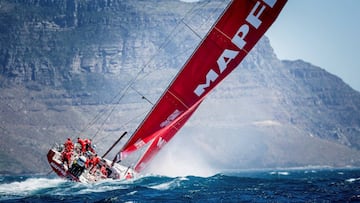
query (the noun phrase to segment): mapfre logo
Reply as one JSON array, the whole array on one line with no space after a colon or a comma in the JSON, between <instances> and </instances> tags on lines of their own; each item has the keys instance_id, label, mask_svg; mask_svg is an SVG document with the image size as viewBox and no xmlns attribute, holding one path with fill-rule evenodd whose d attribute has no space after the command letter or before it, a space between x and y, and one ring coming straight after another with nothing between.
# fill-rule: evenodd
<instances>
[{"instance_id":1,"label":"mapfre logo","mask_svg":"<svg viewBox=\"0 0 360 203\"><path fill-rule=\"evenodd\" d=\"M247 43L245 39L249 33L251 29L250 30L250 25L257 30L262 23L263 22L259 19L266 8L266 5L271 8L275 5L277 0L264 0L258 1L256 3L246 18L246 22L240 26L238 30L231 40L231 42L239 48L241 51ZM222 53L217 60L217 64L218 66L216 70L210 69L206 75L206 80L205 84L200 84L195 88L194 93L200 97L206 90L206 88L210 87L211 83L217 80L220 74L222 74L226 69L231 61L232 60L237 57L240 51L236 50L225 49Z\"/></svg>"},{"instance_id":2,"label":"mapfre logo","mask_svg":"<svg viewBox=\"0 0 360 203\"><path fill-rule=\"evenodd\" d=\"M61 176L65 176L66 174L66 173L63 169L53 162L51 162L50 165L52 166L58 171L63 175Z\"/></svg>"}]
</instances>

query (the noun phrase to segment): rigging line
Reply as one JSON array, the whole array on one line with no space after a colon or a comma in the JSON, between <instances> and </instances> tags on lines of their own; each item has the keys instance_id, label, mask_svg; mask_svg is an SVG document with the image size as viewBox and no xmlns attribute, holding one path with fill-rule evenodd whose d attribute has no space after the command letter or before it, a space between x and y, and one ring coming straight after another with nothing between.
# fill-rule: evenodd
<instances>
[{"instance_id":1,"label":"rigging line","mask_svg":"<svg viewBox=\"0 0 360 203\"><path fill-rule=\"evenodd\" d=\"M149 110L146 110L142 112L137 115L124 123L124 124L119 127L120 128L125 128L125 126L139 118L146 114L148 111ZM97 141L101 141L105 139L105 137L102 137L102 138Z\"/></svg>"},{"instance_id":2,"label":"rigging line","mask_svg":"<svg viewBox=\"0 0 360 203\"><path fill-rule=\"evenodd\" d=\"M80 131L81 133L88 129L89 129L104 116L105 116L109 108L104 107L101 112L98 113L84 128ZM113 97L110 101L110 102L112 105L116 105L119 104L121 99L123 98L127 91L127 86L132 85L133 82L132 81L128 81L130 82L114 96ZM120 96L120 97L118 100L117 97ZM111 107L114 108L116 107Z\"/></svg>"},{"instance_id":3,"label":"rigging line","mask_svg":"<svg viewBox=\"0 0 360 203\"><path fill-rule=\"evenodd\" d=\"M136 89L133 87L130 88L133 89L135 92L141 96L143 97L141 98L145 100L153 106L155 104L152 102L141 93Z\"/></svg>"},{"instance_id":4,"label":"rigging line","mask_svg":"<svg viewBox=\"0 0 360 203\"><path fill-rule=\"evenodd\" d=\"M182 21L183 23L184 21L184 19L188 17L190 14L190 13L194 11L197 5L195 2L194 6L191 7L179 21L176 25L167 36L164 41L157 49L158 50L154 52L156 53L160 50L164 48L171 40L173 38L171 38L179 27ZM138 73L139 74L146 68L150 65L151 61L153 61L156 55L158 54L155 54L146 62ZM209 1L205 4L207 4L211 1Z\"/></svg>"},{"instance_id":5,"label":"rigging line","mask_svg":"<svg viewBox=\"0 0 360 203\"><path fill-rule=\"evenodd\" d=\"M182 21L183 24L187 27L200 39L202 39L202 38L194 29L189 26L186 22Z\"/></svg>"},{"instance_id":6,"label":"rigging line","mask_svg":"<svg viewBox=\"0 0 360 203\"><path fill-rule=\"evenodd\" d=\"M193 4L195 5L190 8L180 20L172 30L167 36L162 44L160 45L155 53L164 48L171 40L170 40L171 38L179 27L182 21L183 23L184 21L184 19L196 8L197 4ZM145 68L147 68L157 55L155 54L143 65L143 66L135 77L135 80L139 77L140 73L144 71ZM209 1L205 4L207 4L211 1Z\"/></svg>"},{"instance_id":7,"label":"rigging line","mask_svg":"<svg viewBox=\"0 0 360 203\"><path fill-rule=\"evenodd\" d=\"M131 86L135 83L141 72L140 70L135 77L133 79L129 81L125 88L120 91L119 92L115 97L114 95L112 102L119 96L120 96L117 101L118 102L113 103L113 107L111 108L109 112L100 126L97 131L92 138L93 139L99 134L106 122L114 111L115 111L115 109L125 95L129 90ZM96 123L94 122L90 124L92 125L87 127L89 127L89 128ZM104 110L103 115L105 115L105 111ZM97 121L101 118L98 118L98 119L94 121Z\"/></svg>"},{"instance_id":8,"label":"rigging line","mask_svg":"<svg viewBox=\"0 0 360 203\"><path fill-rule=\"evenodd\" d=\"M195 4L180 20L180 22L176 24L176 25L167 36L162 44L160 45L155 53L156 53L167 45L171 40L170 40L171 38L174 34L177 29L180 25L182 21L186 18L187 15L193 11L196 6L196 4ZM147 67L150 65L151 61L155 59L156 54L155 54L147 61L139 72L140 73Z\"/></svg>"},{"instance_id":9,"label":"rigging line","mask_svg":"<svg viewBox=\"0 0 360 203\"><path fill-rule=\"evenodd\" d=\"M199 16L199 17L204 19L205 20L200 26L199 25L197 29L200 30L202 30L198 28L200 28L210 21L210 19L213 19L215 15L215 12L213 12L211 16L210 14L206 19L204 16ZM201 35L187 23L182 18L182 23L187 27L188 27L190 31L194 33L199 39L200 39L204 38L200 36ZM217 6L215 10L221 9L220 8L223 4L221 1L218 6ZM208 28L211 29L211 26ZM209 2L207 4L211 2L209 0ZM205 7L205 5L202 6Z\"/></svg>"},{"instance_id":10,"label":"rigging line","mask_svg":"<svg viewBox=\"0 0 360 203\"><path fill-rule=\"evenodd\" d=\"M181 52L177 55L172 58L175 59L181 56L186 54L187 52L192 51L194 50L196 46L194 45L190 47ZM147 77L151 74L157 71L160 71L165 69L167 68L157 68L159 69L154 69L143 75L140 79L141 80L142 80ZM164 67L167 62L168 64L168 61L164 61L164 62L157 65L157 66L162 67Z\"/></svg>"},{"instance_id":11,"label":"rigging line","mask_svg":"<svg viewBox=\"0 0 360 203\"><path fill-rule=\"evenodd\" d=\"M85 130L89 129L104 116L105 116L109 108L104 107L93 119L86 125L83 128L80 132L84 132ZM124 89L120 89L120 91L114 95L111 99L109 103L113 105L115 105L119 104L121 99L118 100L120 101L116 101L118 96L126 94L126 90L125 92L123 91L126 89L126 84ZM131 82L132 81L128 82L131 83Z\"/></svg>"},{"instance_id":12,"label":"rigging line","mask_svg":"<svg viewBox=\"0 0 360 203\"><path fill-rule=\"evenodd\" d=\"M220 15L221 15L221 11L222 11L224 10L229 3L229 1L221 1L223 2L219 2L218 6L215 9L215 11L216 11L220 10L221 7L221 10L218 14L217 12L212 12L212 15L209 15L206 19L205 17L203 18L207 20L203 21L205 22L198 27L201 27L207 24L212 18L216 23L216 19L218 19L218 16L216 18L215 15ZM214 23L213 21L209 27L209 29L211 28Z\"/></svg>"},{"instance_id":13,"label":"rigging line","mask_svg":"<svg viewBox=\"0 0 360 203\"><path fill-rule=\"evenodd\" d=\"M119 104L121 100L125 95L132 85L134 81L134 79L132 82L131 80L125 88L124 91L120 96L117 102L118 103L115 103L106 117L101 125L98 129L96 133L95 134L92 139L94 139L99 133L103 128L103 127L105 124L105 123L109 118L113 112L114 112L117 105L118 104Z\"/></svg>"},{"instance_id":14,"label":"rigging line","mask_svg":"<svg viewBox=\"0 0 360 203\"><path fill-rule=\"evenodd\" d=\"M199 18L204 19L203 23L201 25L197 26L197 30L201 30L200 28L205 25L212 19L214 19L215 13L214 11L211 16L210 14L208 17L203 17L205 16L198 14ZM204 38L200 36L200 34L187 23L183 20L185 20L184 17L181 21L184 25L200 39ZM210 3L212 1L208 1L201 6L204 7ZM216 11L217 10L221 7L222 3L221 3L216 7ZM211 27L210 25L208 29L212 28Z\"/></svg>"},{"instance_id":15,"label":"rigging line","mask_svg":"<svg viewBox=\"0 0 360 203\"><path fill-rule=\"evenodd\" d=\"M112 101L113 101L120 95L122 95L119 99L117 103L121 102L120 101L128 90L129 90L129 87L136 82L140 75L144 70L147 66L148 67L151 62L155 57L157 55L155 55L149 59L145 64L137 73L134 78L133 78L123 90L119 91L119 93L114 96ZM85 125L84 129L80 131L82 132L94 125L104 114L105 116L105 110L102 115L102 113L99 113L86 127ZM175 32L176 29L173 29L171 33L166 39L164 43L157 49L160 50L171 40L169 40L171 35ZM108 115L105 120L106 121L114 110L113 108ZM98 133L99 133L99 129L94 136L95 138Z\"/></svg>"},{"instance_id":16,"label":"rigging line","mask_svg":"<svg viewBox=\"0 0 360 203\"><path fill-rule=\"evenodd\" d=\"M212 19L217 19L214 17L216 14L216 12L213 12L211 16L210 14L208 17L199 16L204 19L206 20L198 27L202 27L205 25ZM190 47L182 52L181 52L174 57L175 59L181 57L179 56L185 55L188 51L193 50L197 47L195 45L191 47ZM180 22L181 22L193 32L197 37L201 38L199 34L195 31L184 21L186 17L185 17L180 20ZM219 3L215 10L218 10L223 7L227 7L222 5L224 5L224 2L228 5L228 1L227 0ZM142 79L146 78L149 75L156 71L162 70L160 69L156 69L154 70L149 72L142 77L140 78ZM208 1L202 5L200 6L204 7L210 3L212 1ZM159 66L163 66L168 62L164 62L164 63L157 65ZM175 29L176 29L179 27L177 26ZM164 46L165 47L166 43ZM211 27L210 25L209 27ZM194 14L195 16L195 13Z\"/></svg>"},{"instance_id":17,"label":"rigging line","mask_svg":"<svg viewBox=\"0 0 360 203\"><path fill-rule=\"evenodd\" d=\"M115 109L122 99L132 86L136 81L138 77L139 77L141 72L138 72L138 73L127 85L124 89L124 90L121 95L119 94L120 96L117 102L115 103L105 119L104 120L100 127L99 126L98 130L93 137L93 139L97 136L102 129L106 122L114 111L115 111Z\"/></svg>"},{"instance_id":18,"label":"rigging line","mask_svg":"<svg viewBox=\"0 0 360 203\"><path fill-rule=\"evenodd\" d=\"M121 94L122 92L122 96L119 98L118 103L120 102L120 101L128 90L129 90L130 85L131 87L139 77L141 73L142 72L148 67L151 62L155 58L156 54L150 58L138 72L133 79L133 80L130 81L128 85L125 89L123 93L123 91L121 91L113 98L115 98ZM165 39L163 43L161 44L157 50L161 50L166 45L170 42L171 36L173 36L177 28L178 28L180 24L179 22ZM196 6L196 4L194 4L194 6L189 9L184 16L180 21L180 22L184 20L183 19L193 11ZM99 118L95 118L94 120L93 118L93 122L90 122L82 131L82 132L91 127ZM102 125L103 126L104 125L106 120L109 118L113 111L114 111L115 107L114 106L108 115L105 119ZM93 137L93 138L97 136L100 131L100 128Z\"/></svg>"},{"instance_id":19,"label":"rigging line","mask_svg":"<svg viewBox=\"0 0 360 203\"><path fill-rule=\"evenodd\" d=\"M180 25L183 20L186 17L194 10L197 4L195 2L194 6L191 7L191 9L189 9L181 19L179 23L177 23L177 24L166 38L164 41L157 50L161 50L165 45L169 43L170 39L170 38L176 30ZM149 60L138 73L134 79L134 82L139 77L141 72L143 72L145 68L149 66L150 62L154 59L156 55L153 55ZM128 141L129 141L134 134L133 134ZM141 124L137 127L141 126ZM136 128L135 133L137 130ZM127 144L126 142L125 145Z\"/></svg>"}]
</instances>

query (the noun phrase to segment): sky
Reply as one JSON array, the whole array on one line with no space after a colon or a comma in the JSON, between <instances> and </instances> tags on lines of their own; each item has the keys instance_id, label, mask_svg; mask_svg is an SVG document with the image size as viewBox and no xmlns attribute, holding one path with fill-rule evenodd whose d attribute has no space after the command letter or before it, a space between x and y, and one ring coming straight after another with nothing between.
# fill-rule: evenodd
<instances>
[{"instance_id":1,"label":"sky","mask_svg":"<svg viewBox=\"0 0 360 203\"><path fill-rule=\"evenodd\" d=\"M360 92L360 0L288 0L279 17L266 33L275 52L279 59L283 59L294 60L301 59L325 70L339 77L354 89Z\"/></svg>"}]
</instances>

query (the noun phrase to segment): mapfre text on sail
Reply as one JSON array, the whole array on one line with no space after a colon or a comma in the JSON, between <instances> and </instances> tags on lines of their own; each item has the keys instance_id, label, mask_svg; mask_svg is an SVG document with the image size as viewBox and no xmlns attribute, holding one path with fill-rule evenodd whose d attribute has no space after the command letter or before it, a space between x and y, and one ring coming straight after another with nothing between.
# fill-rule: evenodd
<instances>
[{"instance_id":1,"label":"mapfre text on sail","mask_svg":"<svg viewBox=\"0 0 360 203\"><path fill-rule=\"evenodd\" d=\"M251 30L250 26L257 30L262 23L261 16L268 5L268 7L273 8L277 1L278 0L263 0L261 1L257 1L256 3L246 18L246 22L240 26L236 34L232 37L231 42L239 48L241 51L247 43L245 39L247 35ZM195 94L200 97L204 93L206 88L210 87L211 83L217 80L220 74L222 74L227 67L228 63L238 55L240 51L236 50L225 49L222 53L217 60L218 68L218 73L212 69L206 74L206 84L199 84L194 91Z\"/></svg>"}]
</instances>

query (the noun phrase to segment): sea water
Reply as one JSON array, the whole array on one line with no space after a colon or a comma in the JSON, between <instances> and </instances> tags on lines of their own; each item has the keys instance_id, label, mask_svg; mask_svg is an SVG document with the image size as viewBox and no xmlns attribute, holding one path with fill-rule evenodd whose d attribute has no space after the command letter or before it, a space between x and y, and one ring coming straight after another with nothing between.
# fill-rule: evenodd
<instances>
[{"instance_id":1,"label":"sea water","mask_svg":"<svg viewBox=\"0 0 360 203\"><path fill-rule=\"evenodd\" d=\"M109 181L92 184L87 184L71 182L53 176L39 175L5 176L0 176L0 202L7 202L360 202L360 169L307 169L295 170L262 170L225 172L209 177L188 176L184 177L170 177L151 175L146 175L133 180L125 181Z\"/></svg>"}]
</instances>

